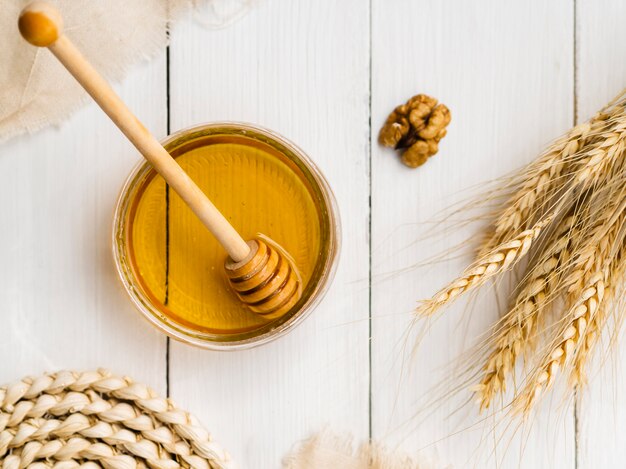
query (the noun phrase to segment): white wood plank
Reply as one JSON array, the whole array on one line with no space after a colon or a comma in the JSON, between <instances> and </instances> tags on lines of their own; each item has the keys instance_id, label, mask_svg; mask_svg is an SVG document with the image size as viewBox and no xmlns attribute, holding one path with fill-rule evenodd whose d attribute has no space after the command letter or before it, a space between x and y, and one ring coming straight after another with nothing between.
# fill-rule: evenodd
<instances>
[{"instance_id":1,"label":"white wood plank","mask_svg":"<svg viewBox=\"0 0 626 469\"><path fill-rule=\"evenodd\" d=\"M0 382L14 381L26 375L61 369L90 369L101 367L145 381L161 392L165 392L165 338L145 322L134 309L122 288L114 268L111 247L111 236L113 208L124 180L140 156L95 104L90 104L58 129L48 129L34 136L19 138L0 146L0 174L4 175L0 189L0 217L3 221L0 233L0 282L2 294L0 356ZM131 72L119 90L140 118L158 135L164 135L166 124L165 54L160 58Z\"/></svg>"},{"instance_id":2,"label":"white wood plank","mask_svg":"<svg viewBox=\"0 0 626 469\"><path fill-rule=\"evenodd\" d=\"M619 0L577 0L577 90L578 120L586 120L624 88L626 84L626 31L623 26L623 21L626 16L626 3ZM580 393L578 407L578 465L579 469L606 468L622 468L626 459L626 449L623 436L626 429L626 365L624 361L626 350L622 332L620 345L607 355L606 350L599 353L591 369L590 386ZM604 360L603 369L599 367Z\"/></svg>"},{"instance_id":3,"label":"white wood plank","mask_svg":"<svg viewBox=\"0 0 626 469\"><path fill-rule=\"evenodd\" d=\"M171 114L172 130L207 121L239 120L257 123L276 130L300 145L321 168L336 193L342 216L344 244L340 266L332 288L322 305L301 326L276 342L247 352L227 353L208 352L173 343L170 357L171 395L186 404L210 426L215 436L243 467L265 468L278 467L281 459L294 443L328 424L340 431L351 431L360 439L368 435L368 159L369 29L368 4L360 0L315 2L269 0L258 3L244 19L225 29L211 32L188 20L174 31L171 48Z\"/></svg>"},{"instance_id":4,"label":"white wood plank","mask_svg":"<svg viewBox=\"0 0 626 469\"><path fill-rule=\"evenodd\" d=\"M468 254L450 262L404 272L389 279L386 273L397 272L453 247L475 233L468 227L445 228L435 237L418 243L444 208L469 198L478 191L462 191L505 174L533 159L546 143L570 127L573 120L573 3L567 0L522 2L487 0L475 2L451 1L438 2L373 0L372 76L372 275L373 436L417 455L434 457L458 467L537 467L574 468L573 411L555 402L534 420L534 426L512 438L508 435L494 448L493 418L467 429L477 418L468 390L433 405L418 417L414 417L433 396L429 390L450 374L443 369L470 347L477 333L484 332L497 316L496 305L487 303L467 320L462 304L446 311L423 338L416 356L403 361L404 335L412 319L411 312L418 299L427 298L463 269L471 259ZM419 92L433 95L449 106L453 116L447 137L440 143L440 152L423 167L413 171L404 167L389 150L378 147L376 140L378 130L393 107Z\"/></svg>"}]
</instances>

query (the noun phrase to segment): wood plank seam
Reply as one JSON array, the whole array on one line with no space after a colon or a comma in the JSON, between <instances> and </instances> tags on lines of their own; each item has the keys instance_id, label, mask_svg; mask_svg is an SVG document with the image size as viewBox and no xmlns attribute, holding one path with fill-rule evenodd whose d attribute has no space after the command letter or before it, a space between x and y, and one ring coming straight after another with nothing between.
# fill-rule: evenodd
<instances>
[{"instance_id":1,"label":"wood plank seam","mask_svg":"<svg viewBox=\"0 0 626 469\"><path fill-rule=\"evenodd\" d=\"M170 256L169 241L170 243L170 228L169 224L170 218L170 189L168 183L165 186L165 276L165 292L164 305L167 306L169 299L169 278ZM169 45L170 27L169 22L166 26L166 34L168 38L168 44L165 51L166 57L165 66L166 64L166 80L165 84L166 88L166 131L168 136L171 132L171 122L170 111L171 107L170 96L170 49ZM165 358L166 382L166 396L170 398L170 338L166 336L166 354Z\"/></svg>"},{"instance_id":2,"label":"wood plank seam","mask_svg":"<svg viewBox=\"0 0 626 469\"><path fill-rule=\"evenodd\" d=\"M373 422L372 417L373 397L372 384L373 386L372 371L372 276L372 196L373 198L372 188L372 83L372 0L368 1L368 32L369 36L368 41L368 66L369 70L368 93L368 135L367 139L368 145L368 190L369 194L368 209L368 251L369 256L368 263L368 370L369 374L368 379L368 436L371 442L373 438Z\"/></svg>"}]
</instances>

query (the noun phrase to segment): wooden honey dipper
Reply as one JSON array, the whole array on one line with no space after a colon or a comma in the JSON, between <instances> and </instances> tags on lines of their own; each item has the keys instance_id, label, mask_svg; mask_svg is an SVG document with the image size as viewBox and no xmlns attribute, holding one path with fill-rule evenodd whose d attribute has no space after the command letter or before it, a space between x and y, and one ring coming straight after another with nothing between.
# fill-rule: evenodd
<instances>
[{"instance_id":1,"label":"wooden honey dipper","mask_svg":"<svg viewBox=\"0 0 626 469\"><path fill-rule=\"evenodd\" d=\"M241 300L249 309L267 319L278 318L290 310L302 296L302 282L293 260L280 246L264 237L258 237L247 242L236 231L202 191L150 132L144 127L107 83L64 34L62 18L58 10L46 2L35 1L22 10L18 23L20 33L30 43L36 46L48 48L73 76L153 167L178 194L230 255L224 265L229 284Z\"/></svg>"}]
</instances>

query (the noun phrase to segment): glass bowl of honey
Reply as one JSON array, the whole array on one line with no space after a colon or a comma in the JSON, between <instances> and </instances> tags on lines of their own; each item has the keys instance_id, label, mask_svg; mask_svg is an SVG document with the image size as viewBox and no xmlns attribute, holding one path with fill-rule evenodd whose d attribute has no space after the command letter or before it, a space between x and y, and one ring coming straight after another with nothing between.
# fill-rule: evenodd
<instances>
[{"instance_id":1,"label":"glass bowl of honey","mask_svg":"<svg viewBox=\"0 0 626 469\"><path fill-rule=\"evenodd\" d=\"M302 296L290 311L278 319L269 321L249 311L231 291L224 273L223 264L228 255L179 197L152 168L147 162L142 162L132 172L123 187L115 209L113 233L113 251L116 267L123 285L136 307L147 320L174 339L204 348L218 350L236 350L263 344L284 334L302 321L322 299L334 275L340 249L340 225L337 205L329 185L309 157L295 145L272 131L248 124L227 122L206 124L182 130L167 137L161 143L220 210L245 239L251 239L261 233L275 241L291 255L302 278L303 286Z\"/></svg>"}]
</instances>

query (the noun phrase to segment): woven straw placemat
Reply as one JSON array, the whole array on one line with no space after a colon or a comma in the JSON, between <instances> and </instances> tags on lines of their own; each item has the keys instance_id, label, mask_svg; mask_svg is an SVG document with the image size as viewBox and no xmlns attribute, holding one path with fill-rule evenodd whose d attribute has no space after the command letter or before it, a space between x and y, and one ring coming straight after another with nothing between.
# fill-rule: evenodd
<instances>
[{"instance_id":1,"label":"woven straw placemat","mask_svg":"<svg viewBox=\"0 0 626 469\"><path fill-rule=\"evenodd\" d=\"M231 469L235 467L228 454L212 441L209 434L192 415L176 407L170 399L162 398L146 385L133 382L130 378L115 376L104 370L87 372L63 372L48 374L35 378L29 377L0 389L0 466L4 469L16 469L25 467L66 469L74 467L124 469L152 467L167 469L174 468Z\"/></svg>"}]
</instances>

